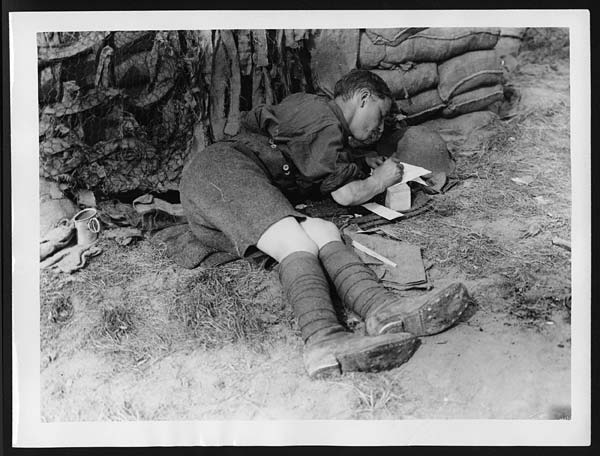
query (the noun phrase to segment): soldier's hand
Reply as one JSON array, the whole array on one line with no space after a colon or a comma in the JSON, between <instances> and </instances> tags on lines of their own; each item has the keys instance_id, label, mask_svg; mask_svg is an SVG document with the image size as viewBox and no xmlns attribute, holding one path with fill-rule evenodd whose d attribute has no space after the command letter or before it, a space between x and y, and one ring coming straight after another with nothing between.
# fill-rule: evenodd
<instances>
[{"instance_id":1,"label":"soldier's hand","mask_svg":"<svg viewBox=\"0 0 600 456\"><path fill-rule=\"evenodd\" d=\"M401 181L403 176L403 166L399 159L393 156L387 159L378 167L373 170L372 177L378 181L384 189Z\"/></svg>"}]
</instances>

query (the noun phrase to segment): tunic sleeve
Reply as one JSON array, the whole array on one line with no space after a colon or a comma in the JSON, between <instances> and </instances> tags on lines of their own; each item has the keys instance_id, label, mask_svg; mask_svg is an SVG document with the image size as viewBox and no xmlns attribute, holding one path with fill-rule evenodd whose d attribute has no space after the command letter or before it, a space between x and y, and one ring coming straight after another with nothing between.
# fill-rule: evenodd
<instances>
[{"instance_id":1,"label":"tunic sleeve","mask_svg":"<svg viewBox=\"0 0 600 456\"><path fill-rule=\"evenodd\" d=\"M273 110L272 106L263 104L257 106L251 110L242 114L241 119L242 126L247 130L251 132L262 134L269 136L274 136L273 133L275 133L278 127L279 122Z\"/></svg>"},{"instance_id":2,"label":"tunic sleeve","mask_svg":"<svg viewBox=\"0 0 600 456\"><path fill-rule=\"evenodd\" d=\"M366 175L358 162L353 159L350 149L344 146L343 139L343 133L339 125L331 124L314 133L292 141L289 144L292 155L292 159L303 178L310 184L318 184L321 194L328 194L351 181L365 178Z\"/></svg>"}]
</instances>

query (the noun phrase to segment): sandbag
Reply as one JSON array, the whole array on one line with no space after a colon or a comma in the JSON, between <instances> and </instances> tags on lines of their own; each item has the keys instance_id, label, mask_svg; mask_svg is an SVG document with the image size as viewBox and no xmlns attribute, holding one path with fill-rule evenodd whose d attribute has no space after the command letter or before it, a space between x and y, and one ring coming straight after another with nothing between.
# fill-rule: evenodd
<instances>
[{"instance_id":1,"label":"sandbag","mask_svg":"<svg viewBox=\"0 0 600 456\"><path fill-rule=\"evenodd\" d=\"M407 98L437 86L439 80L437 66L434 62L429 63L415 64L404 64L399 68L391 70L370 70L375 74L381 77L386 83L390 89L394 98Z\"/></svg>"},{"instance_id":2,"label":"sandbag","mask_svg":"<svg viewBox=\"0 0 600 456\"><path fill-rule=\"evenodd\" d=\"M500 28L500 36L503 37L512 37L522 39L525 34L527 29L525 28Z\"/></svg>"},{"instance_id":3,"label":"sandbag","mask_svg":"<svg viewBox=\"0 0 600 456\"><path fill-rule=\"evenodd\" d=\"M495 49L499 56L507 56L505 55L517 56L520 50L521 44L522 43L521 39L509 36L501 36L496 44Z\"/></svg>"},{"instance_id":4,"label":"sandbag","mask_svg":"<svg viewBox=\"0 0 600 456\"><path fill-rule=\"evenodd\" d=\"M442 114L445 117L452 117L470 112L483 110L493 103L502 100L504 96L502 84L490 87L483 87L461 94L457 95L450 100L447 106L443 109Z\"/></svg>"},{"instance_id":5,"label":"sandbag","mask_svg":"<svg viewBox=\"0 0 600 456\"><path fill-rule=\"evenodd\" d=\"M452 96L463 93L478 87L494 85L501 83L503 71L501 63L501 60L495 50L486 50L469 52L445 61L438 66L439 80L438 91L442 100L447 102Z\"/></svg>"},{"instance_id":6,"label":"sandbag","mask_svg":"<svg viewBox=\"0 0 600 456\"><path fill-rule=\"evenodd\" d=\"M380 67L385 58L386 47L384 45L374 44L368 36L364 32L360 34L360 38L358 60L359 67L365 69L371 69Z\"/></svg>"},{"instance_id":7,"label":"sandbag","mask_svg":"<svg viewBox=\"0 0 600 456\"><path fill-rule=\"evenodd\" d=\"M374 28L372 29L365 29L364 34L370 39L373 44L380 45L396 46L411 36L420 31L425 30L425 28Z\"/></svg>"},{"instance_id":8,"label":"sandbag","mask_svg":"<svg viewBox=\"0 0 600 456\"><path fill-rule=\"evenodd\" d=\"M359 46L359 29L323 29L314 33L315 46L311 51L311 67L313 82L316 89L332 98L335 83L351 70L356 68Z\"/></svg>"},{"instance_id":9,"label":"sandbag","mask_svg":"<svg viewBox=\"0 0 600 456\"><path fill-rule=\"evenodd\" d=\"M418 62L440 62L470 51L492 49L498 41L499 28L429 28L407 38L397 46L385 46L385 56L384 61L390 63L401 63L409 61Z\"/></svg>"},{"instance_id":10,"label":"sandbag","mask_svg":"<svg viewBox=\"0 0 600 456\"><path fill-rule=\"evenodd\" d=\"M429 127L419 125L408 128L402 137L397 143L396 150L393 155L399 158L403 162L423 167L435 173L443 172L449 175L453 173L455 169L455 163L448 150L445 142L440 135Z\"/></svg>"},{"instance_id":11,"label":"sandbag","mask_svg":"<svg viewBox=\"0 0 600 456\"><path fill-rule=\"evenodd\" d=\"M526 32L527 28L500 28L500 36L496 45L495 49L501 57L509 55L516 57L518 54L522 43L522 39Z\"/></svg>"},{"instance_id":12,"label":"sandbag","mask_svg":"<svg viewBox=\"0 0 600 456\"><path fill-rule=\"evenodd\" d=\"M420 93L408 99L395 99L396 106L406 117L405 121L409 124L414 124L426 119L446 106L439 96L437 89L432 89L421 93Z\"/></svg>"}]
</instances>

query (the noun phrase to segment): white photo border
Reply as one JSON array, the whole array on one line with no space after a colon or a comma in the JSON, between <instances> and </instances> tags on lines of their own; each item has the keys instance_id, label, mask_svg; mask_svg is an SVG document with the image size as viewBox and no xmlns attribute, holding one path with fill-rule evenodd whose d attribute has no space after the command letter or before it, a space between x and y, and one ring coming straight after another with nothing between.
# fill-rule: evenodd
<instances>
[{"instance_id":1,"label":"white photo border","mask_svg":"<svg viewBox=\"0 0 600 456\"><path fill-rule=\"evenodd\" d=\"M591 303L591 204L590 139L591 125L590 18L588 10L389 10L279 11L116 11L94 12L9 12L12 211L13 445L19 447L160 446L231 445L484 445L503 446L511 445L573 446L590 444L590 413L591 359L590 341ZM37 65L36 33L44 31L163 30L207 29L334 28L396 27L399 25L432 27L453 26L568 27L570 31L572 217L572 340L571 357L572 419L563 421L517 420L491 420L265 421L175 421L42 423L40 411L39 281L39 211Z\"/></svg>"}]
</instances>

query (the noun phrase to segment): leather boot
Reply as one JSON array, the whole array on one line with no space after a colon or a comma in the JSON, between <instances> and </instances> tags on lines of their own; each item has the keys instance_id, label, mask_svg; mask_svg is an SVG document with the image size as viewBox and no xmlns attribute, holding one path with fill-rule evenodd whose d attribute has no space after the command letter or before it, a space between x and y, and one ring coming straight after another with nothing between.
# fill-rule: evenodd
<instances>
[{"instance_id":1,"label":"leather boot","mask_svg":"<svg viewBox=\"0 0 600 456\"><path fill-rule=\"evenodd\" d=\"M349 332L337 332L329 335L309 340L305 345L303 358L306 369L311 378L321 378L350 371L377 372L397 367L408 361L419 345L419 341L414 335L402 332L391 334L386 334L372 337L359 335Z\"/></svg>"},{"instance_id":2,"label":"leather boot","mask_svg":"<svg viewBox=\"0 0 600 456\"><path fill-rule=\"evenodd\" d=\"M367 333L374 336L387 333L408 332L418 336L432 335L445 330L454 324L469 304L470 298L464 284L455 283L437 292L431 293L415 300L403 299L381 285L372 270L365 265L352 249L339 241L333 241L322 247L319 253L319 257L336 288L338 293L344 304L359 315L365 320Z\"/></svg>"},{"instance_id":3,"label":"leather boot","mask_svg":"<svg viewBox=\"0 0 600 456\"><path fill-rule=\"evenodd\" d=\"M418 340L411 334L400 333L371 337L362 336L346 331L337 318L330 296L329 285L317 256L307 252L295 252L281 261L279 268L279 274L284 292L294 311L305 345L303 358L308 375L313 378L351 371L361 371L374 372L394 368L406 362L418 346Z\"/></svg>"},{"instance_id":4,"label":"leather boot","mask_svg":"<svg viewBox=\"0 0 600 456\"><path fill-rule=\"evenodd\" d=\"M365 315L366 329L368 334L375 335L407 331L420 336L434 335L447 329L453 325L463 313L470 301L466 287L461 283L454 283L438 291L414 299L401 301L397 298L373 306Z\"/></svg>"}]
</instances>

